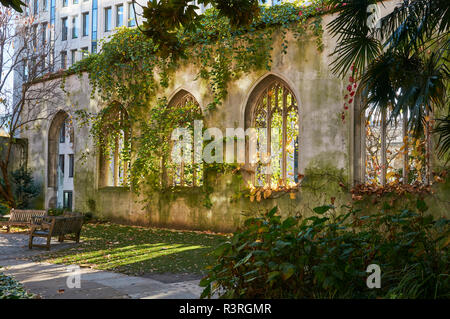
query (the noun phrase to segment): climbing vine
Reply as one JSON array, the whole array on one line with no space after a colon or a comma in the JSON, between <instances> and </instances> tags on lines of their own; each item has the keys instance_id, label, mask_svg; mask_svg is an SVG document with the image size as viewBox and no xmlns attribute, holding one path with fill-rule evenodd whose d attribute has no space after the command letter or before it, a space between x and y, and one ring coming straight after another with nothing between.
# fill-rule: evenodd
<instances>
[{"instance_id":1,"label":"climbing vine","mask_svg":"<svg viewBox=\"0 0 450 319\"><path fill-rule=\"evenodd\" d=\"M117 101L126 109L130 125L139 134L130 138L131 144L136 143L136 155L131 166L130 180L133 189L139 191L145 185L154 188L162 187L161 180L161 165L164 161L164 157L170 154L170 132L177 123L177 119L186 119L187 114L193 118L198 116L187 109L174 110L169 108L167 98L155 99L160 90L168 87L174 72L179 66L188 63L194 64L199 69L195 79L201 79L207 82L212 94L212 102L206 107L210 112L217 108L227 96L227 88L230 81L238 79L244 74L264 69L270 70L275 34L281 36L281 54L286 54L288 42L287 36L289 32L297 39L309 32L316 39L318 51L323 49L321 19L320 15L326 11L325 2L316 0L306 7L293 3L289 3L268 7L262 7L260 15L251 25L236 29L230 26L228 19L220 16L215 9L210 9L204 14L199 28L192 30L181 30L178 35L180 41L188 48L183 55L173 55L163 58L155 54L155 47L152 41L137 29L120 28L111 36L101 43L101 51L97 54L92 54L72 66L68 74L76 73L80 76L87 72L92 88L92 97L97 95L105 106ZM85 112L79 112L82 122L91 124L91 133L97 143L110 145L117 134L100 137L103 133L101 127L103 113L93 114ZM126 151L130 149L128 144Z\"/></svg>"}]
</instances>

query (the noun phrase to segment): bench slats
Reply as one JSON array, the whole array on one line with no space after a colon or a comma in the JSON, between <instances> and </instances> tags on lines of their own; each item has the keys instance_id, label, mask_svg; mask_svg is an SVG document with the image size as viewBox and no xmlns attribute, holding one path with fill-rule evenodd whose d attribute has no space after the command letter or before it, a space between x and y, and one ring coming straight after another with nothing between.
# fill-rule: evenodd
<instances>
[{"instance_id":1,"label":"bench slats","mask_svg":"<svg viewBox=\"0 0 450 319\"><path fill-rule=\"evenodd\" d=\"M46 216L47 214L48 213L44 210L23 210L11 209L10 216L11 216L9 222L12 223L18 222L21 223L31 223L33 217L37 216L35 217Z\"/></svg>"},{"instance_id":2,"label":"bench slats","mask_svg":"<svg viewBox=\"0 0 450 319\"><path fill-rule=\"evenodd\" d=\"M8 221L2 221L0 222L0 226L5 226L7 227L7 231L9 232L10 226L31 226L33 218L36 217L42 217L47 216L47 211L43 210L29 210L11 209L10 213L10 217Z\"/></svg>"}]
</instances>

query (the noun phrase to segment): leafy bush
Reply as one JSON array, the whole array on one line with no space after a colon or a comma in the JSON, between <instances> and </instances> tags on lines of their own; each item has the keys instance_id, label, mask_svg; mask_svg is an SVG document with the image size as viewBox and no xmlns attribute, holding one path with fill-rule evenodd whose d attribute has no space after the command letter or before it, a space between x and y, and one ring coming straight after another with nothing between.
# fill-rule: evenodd
<instances>
[{"instance_id":1,"label":"leafy bush","mask_svg":"<svg viewBox=\"0 0 450 319\"><path fill-rule=\"evenodd\" d=\"M0 272L0 299L28 299L33 298L33 295L26 292L26 291L22 285L11 277L7 276Z\"/></svg>"},{"instance_id":2,"label":"leafy bush","mask_svg":"<svg viewBox=\"0 0 450 319\"><path fill-rule=\"evenodd\" d=\"M5 205L0 202L0 216L8 214L10 212L10 208L9 207Z\"/></svg>"},{"instance_id":3,"label":"leafy bush","mask_svg":"<svg viewBox=\"0 0 450 319\"><path fill-rule=\"evenodd\" d=\"M218 247L214 253L218 256L217 264L210 267L208 275L199 283L205 288L201 297L207 297L215 293L224 298L440 298L450 298L450 283L448 269L449 219L434 220L431 216L425 216L424 201L418 201L418 213L406 210L398 212L388 207L378 214L365 216L349 207L343 207L345 214L338 214L332 205L314 208L315 215L305 219L298 217L290 217L283 219L278 215L276 207L262 216L246 220L243 229L235 233L231 240ZM381 289L369 289L365 282L370 273L365 273L369 264L378 264L381 269Z\"/></svg>"},{"instance_id":4,"label":"leafy bush","mask_svg":"<svg viewBox=\"0 0 450 319\"><path fill-rule=\"evenodd\" d=\"M49 211L47 212L49 216L59 216L63 215L63 214L66 209L62 208L52 208L47 210Z\"/></svg>"},{"instance_id":5,"label":"leafy bush","mask_svg":"<svg viewBox=\"0 0 450 319\"><path fill-rule=\"evenodd\" d=\"M20 209L29 208L32 199L36 197L39 193L39 188L35 184L32 176L31 171L23 167L11 172L16 208Z\"/></svg>"}]
</instances>

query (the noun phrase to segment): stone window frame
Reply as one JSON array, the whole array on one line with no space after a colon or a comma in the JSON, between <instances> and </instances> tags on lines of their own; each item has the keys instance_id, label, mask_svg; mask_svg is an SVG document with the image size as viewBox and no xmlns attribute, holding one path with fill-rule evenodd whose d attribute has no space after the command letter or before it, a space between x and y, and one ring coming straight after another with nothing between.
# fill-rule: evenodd
<instances>
[{"instance_id":1,"label":"stone window frame","mask_svg":"<svg viewBox=\"0 0 450 319\"><path fill-rule=\"evenodd\" d=\"M118 176L119 168L118 164L119 162L119 142L117 138L115 141L115 147L113 153L114 158L113 159L114 166L113 170L113 185L109 185L108 179L110 168L110 161L105 153L102 144L99 149L98 168L98 188L130 188L127 186L127 181L126 177L128 173L129 169L130 161L124 161L122 166L124 179L123 185L119 185L119 180ZM112 112L120 112L124 115L121 120L127 121L130 125L129 116L127 110L121 103L114 101L107 107L109 110L103 114L102 121L106 121L106 117L107 115L111 116ZM131 131L131 125L128 131L124 130L123 138L131 141L132 132ZM107 122L103 123L107 128Z\"/></svg>"},{"instance_id":2,"label":"stone window frame","mask_svg":"<svg viewBox=\"0 0 450 319\"><path fill-rule=\"evenodd\" d=\"M300 106L300 102L299 98L290 84L279 76L271 73L258 82L251 92L247 100L245 107L244 120L245 130L254 126L255 114L255 110L262 98L264 98L264 94L267 94L268 89L273 87L274 85L278 85L285 89L286 94L291 94L292 98L294 98L297 109L298 122L298 148L296 172L295 173L300 174L300 153L301 125L300 121L301 117ZM244 179L250 182L254 185L256 185L256 168L257 164L250 164L248 139L246 138L246 156L245 160L246 162L244 172ZM286 183L286 151L285 153L286 145L286 130L283 129L282 155L283 159L282 170L282 176L284 184ZM266 181L267 179L271 185L271 178L267 176ZM285 101L282 101L284 110L285 107ZM268 144L270 144L270 137L268 137ZM283 117L285 118L286 114L284 112ZM269 184L264 183L264 187Z\"/></svg>"},{"instance_id":3,"label":"stone window frame","mask_svg":"<svg viewBox=\"0 0 450 319\"><path fill-rule=\"evenodd\" d=\"M367 122L365 109L361 109L364 103L364 97L361 89L358 89L355 95L352 111L352 132L351 130L352 141L350 149L352 156L351 166L352 182L353 186L360 184L368 184L366 177L366 120ZM388 123L386 110L381 112L381 130L380 134L381 138L381 161L383 164L381 168L381 179L380 186L385 186L388 184L387 177L387 150L386 141L387 123ZM428 186L431 182L432 177L431 156L432 142L430 134L426 134L426 175L423 184ZM408 154L403 154L402 173L402 184L406 184L407 176L409 171L408 158ZM401 122L402 135L407 136L407 117L402 117ZM405 146L407 153L408 148Z\"/></svg>"},{"instance_id":4,"label":"stone window frame","mask_svg":"<svg viewBox=\"0 0 450 319\"><path fill-rule=\"evenodd\" d=\"M47 188L50 190L49 195L49 200L46 207L56 207L57 181L57 175L59 156L58 156L60 140L60 136L61 126L65 123L66 119L70 117L70 114L63 110L60 110L56 112L51 121L48 129L47 144ZM75 151L75 140L76 139L72 138L73 147ZM70 134L74 134L74 126L72 130Z\"/></svg>"},{"instance_id":5,"label":"stone window frame","mask_svg":"<svg viewBox=\"0 0 450 319\"><path fill-rule=\"evenodd\" d=\"M181 166L180 180L180 184L175 184L170 173L166 170L166 165L162 165L162 172L161 181L162 185L172 187L200 187L203 185L197 185L196 179L197 175L196 176L196 171L194 168L193 175L193 180L192 185L186 185L184 175L184 163L182 163ZM183 103L185 103L189 101L194 103L198 105L199 109L202 110L200 104L193 94L188 91L184 89L180 89L170 100L168 104L168 108L173 108L179 106ZM202 164L202 174L204 178L204 170ZM161 165L165 160L163 159Z\"/></svg>"}]
</instances>

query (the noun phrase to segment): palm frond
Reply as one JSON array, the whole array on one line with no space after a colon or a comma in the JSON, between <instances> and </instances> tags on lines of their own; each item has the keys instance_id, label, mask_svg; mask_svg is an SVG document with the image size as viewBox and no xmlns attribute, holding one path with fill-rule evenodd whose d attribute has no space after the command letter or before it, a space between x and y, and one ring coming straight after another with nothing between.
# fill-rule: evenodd
<instances>
[{"instance_id":1,"label":"palm frond","mask_svg":"<svg viewBox=\"0 0 450 319\"><path fill-rule=\"evenodd\" d=\"M337 0L331 0L330 4L339 15L327 25L329 32L338 38L338 43L336 49L331 55L335 57L332 63L332 72L344 77L353 65L353 72L354 77L358 77L367 64L375 58L380 52L380 41L373 35L375 34L367 25L368 12L367 12L368 6L376 4L377 0L351 0L347 1Z\"/></svg>"},{"instance_id":2,"label":"palm frond","mask_svg":"<svg viewBox=\"0 0 450 319\"><path fill-rule=\"evenodd\" d=\"M326 26L327 27L332 36L345 37L342 33L346 31L352 30L356 30L365 29L368 33L369 29L366 24L368 15L367 9L370 5L374 5L378 2L375 0L350 0L346 1L340 0L330 0L329 3L335 13L336 12L340 14Z\"/></svg>"},{"instance_id":3,"label":"palm frond","mask_svg":"<svg viewBox=\"0 0 450 319\"><path fill-rule=\"evenodd\" d=\"M450 13L449 10L450 2L446 0L414 0L412 1L404 1L390 13L381 19L381 26L379 33L382 39L386 39L384 43L384 47L389 48L396 48L404 46L416 49L421 45L434 37L438 36L442 33L448 31L449 21L448 21Z\"/></svg>"},{"instance_id":4,"label":"palm frond","mask_svg":"<svg viewBox=\"0 0 450 319\"><path fill-rule=\"evenodd\" d=\"M337 57L331 63L331 71L344 77L353 65L353 73L355 77L363 71L367 65L379 55L381 49L379 41L363 32L359 32L343 39L332 54Z\"/></svg>"},{"instance_id":5,"label":"palm frond","mask_svg":"<svg viewBox=\"0 0 450 319\"><path fill-rule=\"evenodd\" d=\"M448 79L448 68L439 55L435 52L431 53L429 57L423 58L416 55L410 56L405 52L395 52L387 51L377 58L368 66L360 84L363 93L366 97L364 107L375 110L379 110L390 107L390 121L397 119L401 113L406 114L408 111L408 127L418 135L423 132L424 117L437 108L442 108L447 104L446 83Z\"/></svg>"},{"instance_id":6,"label":"palm frond","mask_svg":"<svg viewBox=\"0 0 450 319\"><path fill-rule=\"evenodd\" d=\"M443 118L437 119L437 124L433 132L438 135L437 150L438 148L438 156L441 158L450 157L450 115L447 115L447 116Z\"/></svg>"}]
</instances>

